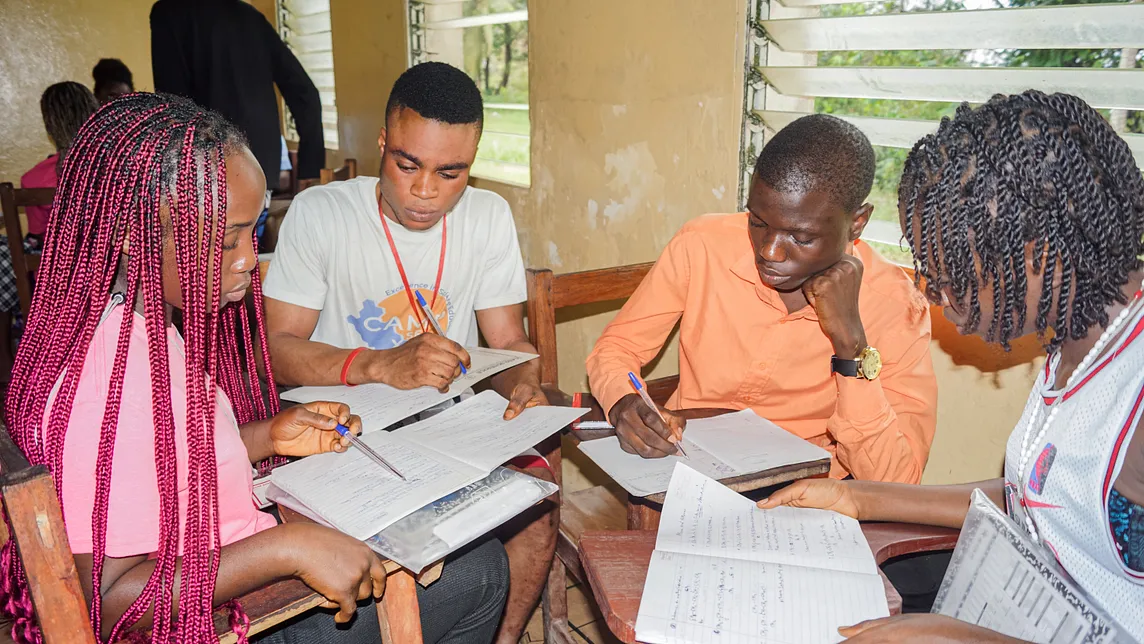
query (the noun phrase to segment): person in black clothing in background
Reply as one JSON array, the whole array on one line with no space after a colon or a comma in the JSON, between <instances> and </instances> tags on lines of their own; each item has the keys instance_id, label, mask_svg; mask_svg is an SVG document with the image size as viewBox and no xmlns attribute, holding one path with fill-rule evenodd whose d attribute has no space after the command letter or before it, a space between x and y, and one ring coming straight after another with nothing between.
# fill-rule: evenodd
<instances>
[{"instance_id":1,"label":"person in black clothing in background","mask_svg":"<svg viewBox=\"0 0 1144 644\"><path fill-rule=\"evenodd\" d=\"M93 92L100 105L104 104L122 95L134 92L133 76L130 70L121 60L113 58L105 58L98 61L92 71L92 75L94 83Z\"/></svg>"},{"instance_id":2,"label":"person in black clothing in background","mask_svg":"<svg viewBox=\"0 0 1144 644\"><path fill-rule=\"evenodd\" d=\"M198 104L221 114L245 133L251 150L266 176L268 194L278 188L281 165L281 133L275 85L280 92L294 119L299 138L298 157L298 178L302 183L317 179L325 159L319 92L298 60L282 41L276 31L259 11L241 0L157 0L150 13L153 76L156 91L190 98ZM265 209L256 226L260 235L267 215Z\"/></svg>"}]
</instances>

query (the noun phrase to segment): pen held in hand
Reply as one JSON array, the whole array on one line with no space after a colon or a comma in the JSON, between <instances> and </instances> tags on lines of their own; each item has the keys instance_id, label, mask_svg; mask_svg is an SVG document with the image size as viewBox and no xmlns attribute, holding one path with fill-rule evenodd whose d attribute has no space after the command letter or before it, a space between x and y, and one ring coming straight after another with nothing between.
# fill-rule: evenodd
<instances>
[{"instance_id":1,"label":"pen held in hand","mask_svg":"<svg viewBox=\"0 0 1144 644\"><path fill-rule=\"evenodd\" d=\"M431 326L438 336L446 337L440 326L435 316L430 309L427 303L422 295L419 291L415 291L416 298L421 309L428 319ZM462 375L467 374L466 368L463 363L459 364Z\"/></svg>"},{"instance_id":2,"label":"pen held in hand","mask_svg":"<svg viewBox=\"0 0 1144 644\"><path fill-rule=\"evenodd\" d=\"M380 465L403 481L407 480L401 473L370 447L363 442L356 436L345 426L339 423L335 429L342 436L347 437L352 446L360 450L368 457L376 463Z\"/></svg>"},{"instance_id":3,"label":"pen held in hand","mask_svg":"<svg viewBox=\"0 0 1144 644\"><path fill-rule=\"evenodd\" d=\"M649 406L656 414L664 425L666 427L670 429L670 427L657 406L651 398L643 384L636 376L633 372L629 372L629 379L638 394L647 406ZM681 433L678 437L679 442L675 443L675 446L681 455L688 459L689 457L682 447L681 443L682 439Z\"/></svg>"}]
</instances>

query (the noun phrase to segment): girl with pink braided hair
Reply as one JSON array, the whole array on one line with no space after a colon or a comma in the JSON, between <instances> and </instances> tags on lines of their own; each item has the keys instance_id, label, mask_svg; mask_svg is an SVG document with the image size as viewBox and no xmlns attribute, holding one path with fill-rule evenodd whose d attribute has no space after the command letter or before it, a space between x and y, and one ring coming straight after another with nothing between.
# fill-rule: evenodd
<instances>
[{"instance_id":1,"label":"girl with pink braided hair","mask_svg":"<svg viewBox=\"0 0 1144 644\"><path fill-rule=\"evenodd\" d=\"M243 617L233 598L282 578L297 577L326 598L337 615L316 614L261 638L264 642L380 642L375 609L366 599L383 594L386 576L381 561L364 543L315 524L278 524L273 515L259 511L252 494L252 463L346 449L349 444L333 430L339 422L360 433L360 420L343 404L318 402L279 412L270 364L257 365L252 338L266 351L253 227L263 207L265 180L241 133L224 119L185 100L154 94L131 94L107 104L82 127L63 166L27 328L17 356L4 414L13 438L31 461L52 471L94 627L101 640L139 639L150 629L150 642L215 642L212 608L229 603L239 625ZM422 606L448 603L457 618L426 634L427 641L488 641L494 633L506 590L507 566L500 543L486 542L450 563L467 590L448 584L423 595ZM0 609L16 618L12 637L19 642L41 642L22 571L9 543L4 552ZM253 288L254 320L239 302ZM183 315L182 335L170 323L177 310ZM466 576L466 556L480 574ZM268 376L265 386L256 374L261 368Z\"/></svg>"}]
</instances>

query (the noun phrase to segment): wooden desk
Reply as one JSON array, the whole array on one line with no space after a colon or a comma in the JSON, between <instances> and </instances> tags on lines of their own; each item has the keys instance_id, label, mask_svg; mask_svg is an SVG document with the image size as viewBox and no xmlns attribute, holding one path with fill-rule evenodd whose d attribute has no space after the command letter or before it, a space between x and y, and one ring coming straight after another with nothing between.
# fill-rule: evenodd
<instances>
[{"instance_id":1,"label":"wooden desk","mask_svg":"<svg viewBox=\"0 0 1144 644\"><path fill-rule=\"evenodd\" d=\"M621 531L617 532L587 532L581 536L579 547L581 565L591 587L597 604L611 632L625 643L635 642L635 623L651 557L655 546L656 534L652 531ZM958 531L945 528L897 524L869 523L862 526L878 564L898 555L914 552L952 549L956 543ZM880 570L891 614L899 614L902 606L901 597Z\"/></svg>"},{"instance_id":2,"label":"wooden desk","mask_svg":"<svg viewBox=\"0 0 1144 644\"><path fill-rule=\"evenodd\" d=\"M720 483L738 492L747 492L801 479L825 477L830 469L830 458L825 458L812 462L778 467L750 474L721 479ZM658 528L660 514L666 493L657 493L643 498L628 494L627 513L627 529L632 530L654 530ZM735 412L733 409L687 409L676 412L688 420L712 417ZM615 435L614 430L583 430L570 432L577 443ZM589 420L594 416L603 421L603 413L596 408L582 419Z\"/></svg>"}]
</instances>

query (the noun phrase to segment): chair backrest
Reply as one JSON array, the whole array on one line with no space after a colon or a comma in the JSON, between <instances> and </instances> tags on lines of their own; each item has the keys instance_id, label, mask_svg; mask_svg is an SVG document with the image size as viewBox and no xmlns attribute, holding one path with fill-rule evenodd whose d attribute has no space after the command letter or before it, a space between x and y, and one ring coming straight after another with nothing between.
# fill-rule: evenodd
<instances>
[{"instance_id":1,"label":"chair backrest","mask_svg":"<svg viewBox=\"0 0 1144 644\"><path fill-rule=\"evenodd\" d=\"M30 311L32 292L31 278L39 267L40 259L39 254L28 254L24 252L23 239L23 228L19 215L19 209L31 206L51 206L56 190L51 188L16 189L10 182L0 183L0 208L2 208L8 244L16 279L16 284L21 310L26 318Z\"/></svg>"},{"instance_id":2,"label":"chair backrest","mask_svg":"<svg viewBox=\"0 0 1144 644\"><path fill-rule=\"evenodd\" d=\"M298 183L297 154L295 150L289 150L288 155L290 163L290 169L280 169L278 187L273 194L277 197L292 197L297 194L299 182Z\"/></svg>"},{"instance_id":3,"label":"chair backrest","mask_svg":"<svg viewBox=\"0 0 1144 644\"><path fill-rule=\"evenodd\" d=\"M556 275L550 269L531 269L527 271L528 291L527 312L530 338L540 354L541 383L558 389L558 356L556 340L556 311L565 308L612 301L625 300L631 296L652 267L653 263L631 265ZM678 386L678 376L648 381L648 391L657 402L664 402Z\"/></svg>"},{"instance_id":4,"label":"chair backrest","mask_svg":"<svg viewBox=\"0 0 1144 644\"><path fill-rule=\"evenodd\" d=\"M0 423L0 488L4 509L11 526L11 531L0 521L0 544L14 538L19 558L23 565L39 625L46 643L96 643L87 607L65 530L62 513L52 478L43 465L31 466L11 438L6 428Z\"/></svg>"},{"instance_id":5,"label":"chair backrest","mask_svg":"<svg viewBox=\"0 0 1144 644\"><path fill-rule=\"evenodd\" d=\"M320 183L324 185L334 181L343 181L356 178L357 174L357 165L355 159L346 159L342 167L335 169L322 169L320 172Z\"/></svg>"}]
</instances>

